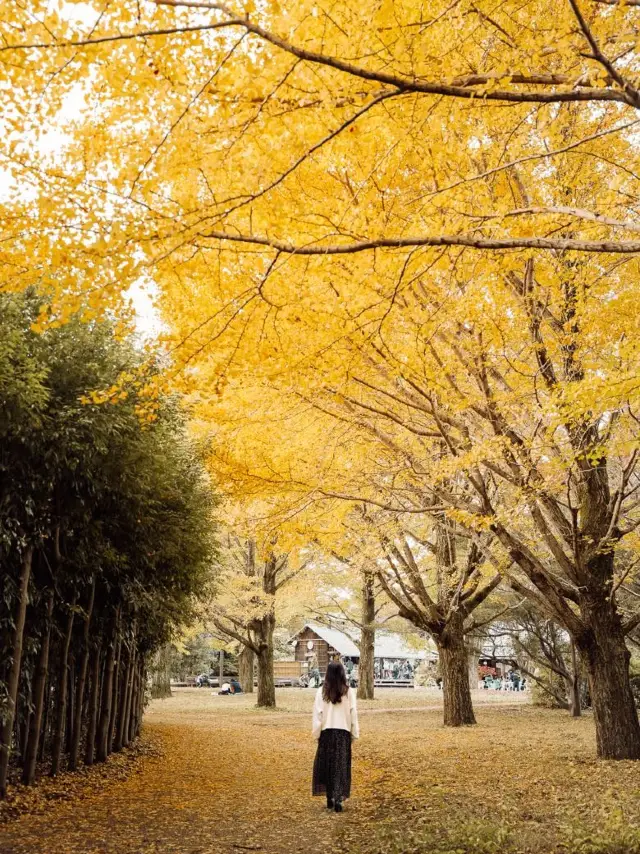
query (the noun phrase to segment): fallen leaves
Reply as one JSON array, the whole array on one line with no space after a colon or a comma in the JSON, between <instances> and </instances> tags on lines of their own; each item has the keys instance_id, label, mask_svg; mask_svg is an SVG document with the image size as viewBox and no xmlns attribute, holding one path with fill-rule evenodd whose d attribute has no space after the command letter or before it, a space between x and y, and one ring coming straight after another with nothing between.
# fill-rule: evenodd
<instances>
[{"instance_id":1,"label":"fallen leaves","mask_svg":"<svg viewBox=\"0 0 640 854\"><path fill-rule=\"evenodd\" d=\"M253 708L255 696L224 697L186 688L172 698L152 702L144 732L162 743L163 753L144 756L127 779L104 780L81 795L75 786L65 801L46 800L36 815L20 818L0 831L1 854L238 854L253 851L269 854L384 854L633 854L640 851L640 766L631 762L602 762L595 759L592 719L572 720L566 713L534 709L518 699L477 696L478 727L451 730L441 727L440 693L433 691L378 691L379 699L361 704L362 737L354 749L354 794L341 817L327 812L322 802L309 796L314 745L309 732L313 690L282 689L276 694L284 709L269 712Z\"/></svg>"},{"instance_id":2,"label":"fallen leaves","mask_svg":"<svg viewBox=\"0 0 640 854\"><path fill-rule=\"evenodd\" d=\"M32 816L47 813L51 808L52 803L64 801L72 802L93 797L97 795L114 784L125 780L142 769L142 758L162 755L159 741L150 734L144 736L120 752L111 754L105 763L97 763L92 766L80 766L76 772L65 772L55 777L43 776L38 781L36 786L25 786L16 778L10 786L6 800L0 800L0 825L7 824L22 816ZM0 830L0 841L3 834Z\"/></svg>"}]
</instances>

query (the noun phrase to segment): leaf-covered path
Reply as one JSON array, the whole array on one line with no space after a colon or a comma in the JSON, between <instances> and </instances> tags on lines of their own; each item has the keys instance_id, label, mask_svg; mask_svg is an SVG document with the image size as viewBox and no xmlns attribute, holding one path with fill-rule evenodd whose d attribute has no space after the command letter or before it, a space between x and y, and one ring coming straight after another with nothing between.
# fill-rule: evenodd
<instances>
[{"instance_id":1,"label":"leaf-covered path","mask_svg":"<svg viewBox=\"0 0 640 854\"><path fill-rule=\"evenodd\" d=\"M311 799L309 778L314 746L309 734L310 691L282 691L277 695L285 710L261 713L250 708L250 698L222 698L193 690L152 705L147 718L147 731L163 745L163 756L145 758L138 773L84 799L50 806L41 816L25 817L0 830L0 851L4 854L139 854L150 852L177 854L240 854L249 850L267 854L395 851L556 851L555 840L566 839L575 822L610 814L613 803L632 822L640 818L640 783L633 763L594 763L592 723L587 720L573 721L565 714L533 711L514 695L477 698L500 706L479 710L480 727L449 732L441 728L437 697L390 691L362 710L363 737L355 750L354 796L342 817L327 813L319 799Z\"/></svg>"}]
</instances>

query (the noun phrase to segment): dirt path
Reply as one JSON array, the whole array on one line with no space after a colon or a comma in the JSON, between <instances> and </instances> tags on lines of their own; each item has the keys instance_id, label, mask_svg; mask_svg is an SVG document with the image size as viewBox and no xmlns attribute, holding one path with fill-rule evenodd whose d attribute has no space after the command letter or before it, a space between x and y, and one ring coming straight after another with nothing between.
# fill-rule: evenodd
<instances>
[{"instance_id":1,"label":"dirt path","mask_svg":"<svg viewBox=\"0 0 640 854\"><path fill-rule=\"evenodd\" d=\"M164 756L144 759L141 771L128 780L107 786L103 791L81 800L53 805L43 815L23 818L0 830L1 854L141 854L145 852L192 854L240 854L247 851L275 854L329 852L335 847L341 817L327 813L319 799L310 799L310 772L315 748L308 731L312 694L293 691L278 693L286 710L271 712L254 712L251 698L218 698L209 692L184 691L167 701L153 702L146 719L147 732L162 744ZM438 697L415 697L409 692L390 692L361 712L364 727L367 719L383 720L397 713L416 718L429 710L439 715Z\"/></svg>"},{"instance_id":2,"label":"dirt path","mask_svg":"<svg viewBox=\"0 0 640 854\"><path fill-rule=\"evenodd\" d=\"M479 727L444 730L436 697L387 696L361 710L363 737L355 749L354 794L342 816L327 812L321 800L310 798L310 776L314 747L309 731L310 694L281 692L283 709L275 712L255 711L249 698L220 698L207 692L186 691L169 700L152 704L146 723L147 732L163 744L163 755L145 757L137 773L89 796L48 806L42 815L24 817L0 829L0 854L242 854L253 850L259 854L380 854L399 854L404 851L455 852L566 852L569 835L602 828L615 807L624 818L621 828L640 821L640 791L635 763L595 763L592 720L572 720L567 714L533 710L516 697L478 697ZM635 838L624 837L623 847L592 850L636 852ZM616 838L624 831L615 828L609 832ZM568 850L583 851L569 841Z\"/></svg>"},{"instance_id":3,"label":"dirt path","mask_svg":"<svg viewBox=\"0 0 640 854\"><path fill-rule=\"evenodd\" d=\"M143 770L124 783L111 786L101 794L76 804L56 806L45 815L23 819L0 831L0 851L4 854L67 854L162 852L166 854L217 854L255 850L270 854L277 852L325 852L329 849L333 816L326 816L309 797L309 768L313 755L307 732L296 719L293 728L274 716L273 720L243 721L241 729L216 722L186 721L180 726L151 722L147 728L161 739L165 756L146 760Z\"/></svg>"}]
</instances>

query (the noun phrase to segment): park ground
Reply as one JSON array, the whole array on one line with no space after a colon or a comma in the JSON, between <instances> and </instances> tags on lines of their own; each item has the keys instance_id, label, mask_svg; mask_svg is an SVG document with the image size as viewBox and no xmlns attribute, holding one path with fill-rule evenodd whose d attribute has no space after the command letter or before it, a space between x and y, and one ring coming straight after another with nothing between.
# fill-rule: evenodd
<instances>
[{"instance_id":1,"label":"park ground","mask_svg":"<svg viewBox=\"0 0 640 854\"><path fill-rule=\"evenodd\" d=\"M310 734L311 690L279 689L277 711L255 710L253 697L219 697L207 689L178 689L172 698L152 703L145 718L145 739L160 748L136 759L134 772L93 787L86 794L48 803L36 815L25 815L0 827L0 853L5 854L140 854L151 851L166 854L298 854L531 854L633 854L640 851L640 768L634 763L596 761L593 723L589 716L574 721L564 712L531 708L521 695L476 692L477 727L452 730L441 727L441 699L438 691L380 690L378 699L360 704L362 737L354 749L354 792L342 816L327 812L321 800L310 798L310 776L314 747Z\"/></svg>"}]
</instances>

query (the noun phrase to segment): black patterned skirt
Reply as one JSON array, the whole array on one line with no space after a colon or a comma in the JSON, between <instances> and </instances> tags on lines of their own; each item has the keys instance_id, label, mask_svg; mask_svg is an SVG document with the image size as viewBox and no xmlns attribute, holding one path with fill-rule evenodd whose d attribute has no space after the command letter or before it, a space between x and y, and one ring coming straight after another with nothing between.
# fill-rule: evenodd
<instances>
[{"instance_id":1,"label":"black patterned skirt","mask_svg":"<svg viewBox=\"0 0 640 854\"><path fill-rule=\"evenodd\" d=\"M351 785L351 734L345 730L339 729L327 729L321 732L313 768L312 792L315 797L325 795L329 799L340 801L347 799L350 795Z\"/></svg>"}]
</instances>

